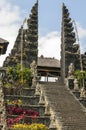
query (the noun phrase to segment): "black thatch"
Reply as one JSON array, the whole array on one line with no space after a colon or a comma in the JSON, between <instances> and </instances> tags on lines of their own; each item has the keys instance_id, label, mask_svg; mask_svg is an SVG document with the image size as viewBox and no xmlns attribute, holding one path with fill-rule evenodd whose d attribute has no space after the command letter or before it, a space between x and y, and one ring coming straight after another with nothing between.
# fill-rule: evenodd
<instances>
[{"instance_id":1,"label":"black thatch","mask_svg":"<svg viewBox=\"0 0 86 130\"><path fill-rule=\"evenodd\" d=\"M9 43L8 41L1 38L0 39L0 54L5 54L7 49L7 47Z\"/></svg>"},{"instance_id":2,"label":"black thatch","mask_svg":"<svg viewBox=\"0 0 86 130\"><path fill-rule=\"evenodd\" d=\"M40 57L38 59L38 66L45 67L51 67L60 68L60 61L54 58L50 58Z\"/></svg>"}]
</instances>

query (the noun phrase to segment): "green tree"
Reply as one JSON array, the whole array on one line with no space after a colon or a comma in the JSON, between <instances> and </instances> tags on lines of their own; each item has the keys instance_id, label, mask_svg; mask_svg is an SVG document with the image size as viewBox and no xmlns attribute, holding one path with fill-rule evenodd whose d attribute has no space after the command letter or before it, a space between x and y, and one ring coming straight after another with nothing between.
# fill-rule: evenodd
<instances>
[{"instance_id":1,"label":"green tree","mask_svg":"<svg viewBox=\"0 0 86 130\"><path fill-rule=\"evenodd\" d=\"M11 86L15 86L16 87L21 86L25 86L27 84L28 86L31 81L31 74L32 76L31 71L29 68L25 68L24 65L21 71L21 67L20 64L16 64L18 65L15 67L8 67L6 71L6 76L5 85L9 84L7 85Z\"/></svg>"},{"instance_id":2,"label":"green tree","mask_svg":"<svg viewBox=\"0 0 86 130\"><path fill-rule=\"evenodd\" d=\"M76 70L75 73L75 79L76 77L79 82L79 87L82 88L84 84L84 80L86 77L86 71L78 70Z\"/></svg>"}]
</instances>

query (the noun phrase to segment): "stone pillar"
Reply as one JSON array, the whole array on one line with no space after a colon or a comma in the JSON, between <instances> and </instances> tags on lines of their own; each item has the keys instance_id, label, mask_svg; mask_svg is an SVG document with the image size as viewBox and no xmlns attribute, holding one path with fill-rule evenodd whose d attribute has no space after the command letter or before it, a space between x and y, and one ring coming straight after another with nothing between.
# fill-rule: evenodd
<instances>
[{"instance_id":1,"label":"stone pillar","mask_svg":"<svg viewBox=\"0 0 86 130\"><path fill-rule=\"evenodd\" d=\"M0 130L7 130L6 117L6 113L4 101L4 95L2 87L2 76L0 72L0 119L1 117L0 121L0 125L1 129Z\"/></svg>"}]
</instances>

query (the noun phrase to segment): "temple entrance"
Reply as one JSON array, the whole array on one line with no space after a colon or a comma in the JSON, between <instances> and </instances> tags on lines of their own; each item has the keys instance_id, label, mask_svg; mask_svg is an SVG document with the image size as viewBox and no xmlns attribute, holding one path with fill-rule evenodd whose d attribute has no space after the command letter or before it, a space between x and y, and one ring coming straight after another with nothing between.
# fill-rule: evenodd
<instances>
[{"instance_id":1,"label":"temple entrance","mask_svg":"<svg viewBox=\"0 0 86 130\"><path fill-rule=\"evenodd\" d=\"M40 77L40 81L51 82L55 82L59 79L60 75L60 61L54 58L47 58L42 56L38 58L38 63L37 68L38 74Z\"/></svg>"}]
</instances>

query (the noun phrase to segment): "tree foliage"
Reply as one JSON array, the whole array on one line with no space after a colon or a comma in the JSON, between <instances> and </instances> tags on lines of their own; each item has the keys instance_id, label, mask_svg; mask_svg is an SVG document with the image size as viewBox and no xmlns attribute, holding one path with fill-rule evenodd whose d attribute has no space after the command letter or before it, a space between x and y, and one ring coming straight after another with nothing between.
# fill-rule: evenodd
<instances>
[{"instance_id":1,"label":"tree foliage","mask_svg":"<svg viewBox=\"0 0 86 130\"><path fill-rule=\"evenodd\" d=\"M27 84L29 84L31 81L31 70L29 68L25 68L24 65L21 71L21 67L19 63L16 67L8 67L6 71L5 85L10 86L14 86L12 85L19 86L17 85L21 86Z\"/></svg>"},{"instance_id":2,"label":"tree foliage","mask_svg":"<svg viewBox=\"0 0 86 130\"><path fill-rule=\"evenodd\" d=\"M75 79L76 77L79 83L79 87L82 88L84 83L84 79L86 78L86 71L76 70L75 73Z\"/></svg>"}]
</instances>

